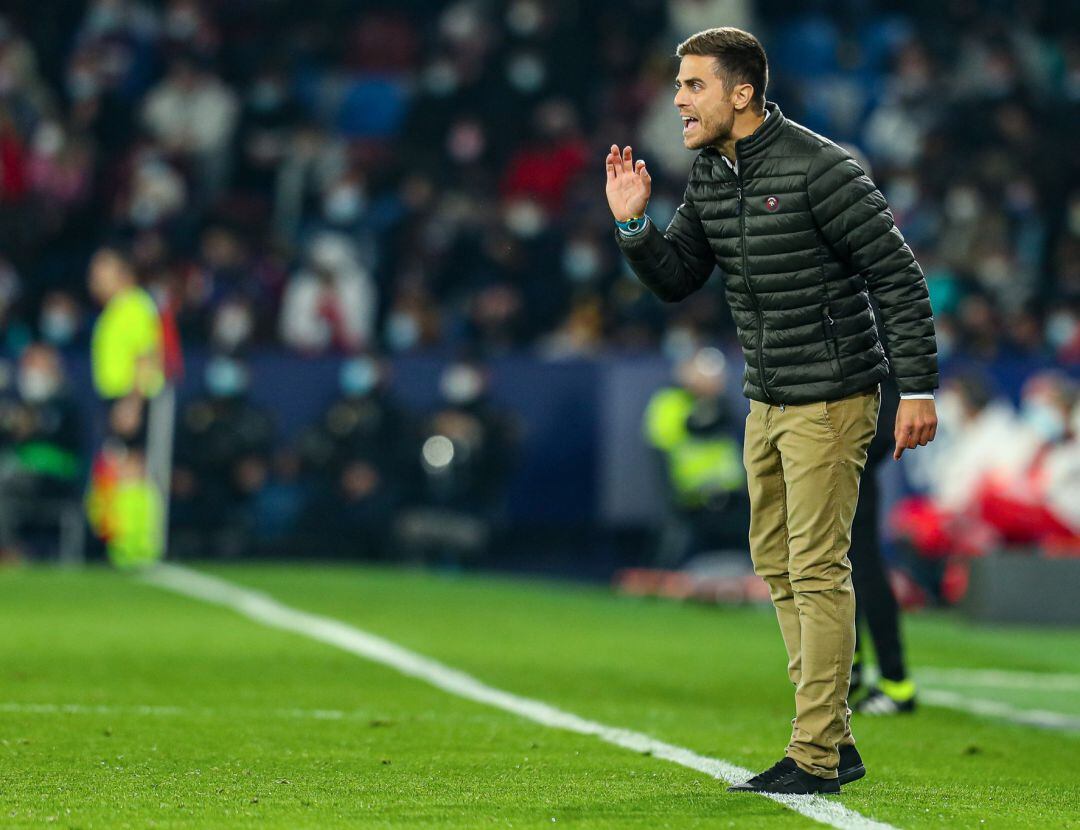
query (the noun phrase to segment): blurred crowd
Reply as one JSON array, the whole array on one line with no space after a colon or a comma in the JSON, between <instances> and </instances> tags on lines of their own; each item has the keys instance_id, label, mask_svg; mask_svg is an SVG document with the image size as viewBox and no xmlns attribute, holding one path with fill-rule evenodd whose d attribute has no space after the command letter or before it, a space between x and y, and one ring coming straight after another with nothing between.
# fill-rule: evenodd
<instances>
[{"instance_id":1,"label":"blurred crowd","mask_svg":"<svg viewBox=\"0 0 1080 830\"><path fill-rule=\"evenodd\" d=\"M516 420L488 402L486 370L463 361L448 365L439 380L440 403L428 412L414 412L399 404L389 389L389 368L371 357L350 358L340 365L339 389L319 418L291 442L283 443L276 433L274 415L249 398L248 371L242 360L219 355L205 366L203 393L184 407L179 420L171 506L174 552L181 557L210 549L225 557L257 553L295 556L298 551L313 550L321 557L384 558L392 547L394 559L455 563L483 558L494 538L503 531L505 494L516 443Z\"/></svg>"},{"instance_id":2,"label":"blurred crowd","mask_svg":"<svg viewBox=\"0 0 1080 830\"><path fill-rule=\"evenodd\" d=\"M769 95L792 117L862 152L928 275L942 353L991 358L1021 354L1080 362L1080 163L1073 148L1080 107L1080 10L1074 5L994 1L793 3L788 0L450 0L309 0L101 0L51 4L48 15L28 0L10 0L0 16L0 349L12 356L37 338L63 349L85 344L92 312L83 286L87 260L98 245L124 241L157 302L172 309L185 342L233 355L273 343L305 354L430 351L484 355L525 348L549 358L658 347L682 357L694 343L729 338L732 326L715 285L677 308L663 308L633 279L616 254L601 189L600 160L612 142L633 143L655 174L652 216L664 223L677 205L692 156L682 148L673 103L674 43L709 25L737 25L761 34L773 65Z\"/></svg>"},{"instance_id":3,"label":"blurred crowd","mask_svg":"<svg viewBox=\"0 0 1080 830\"><path fill-rule=\"evenodd\" d=\"M1006 402L988 379L977 373L961 374L946 380L938 397L941 430L934 442L914 455L910 474L919 494L898 502L890 517L892 532L907 550L914 575L932 594L946 601L959 599L965 591L968 560L1004 548L1035 551L1048 556L1080 556L1080 399L1080 383L1056 370L1033 374L1023 385L1019 409Z\"/></svg>"},{"instance_id":4,"label":"blurred crowd","mask_svg":"<svg viewBox=\"0 0 1080 830\"><path fill-rule=\"evenodd\" d=\"M409 557L460 559L484 550L496 532L515 443L514 421L486 402L484 360L515 351L548 359L660 350L685 369L645 413L645 437L663 463L672 510L659 547L672 559L716 531L716 515L741 515L736 423L720 396L716 355L735 335L717 283L677 306L659 304L633 277L617 255L599 164L612 142L631 143L654 172L653 218L663 225L677 207L693 155L682 148L673 99L674 44L695 31L719 24L747 28L762 36L773 70L768 94L789 116L855 149L881 186L927 275L942 357L1012 358L1080 365L1080 162L1073 148L1080 117L1080 7L999 0L792 2L788 0L308 0L92 0L48 5L9 0L0 13L0 454L0 550L14 543L22 503L62 505L77 498L85 480L86 435L64 379L66 355L87 353L96 309L87 290L88 262L103 245L123 250L186 347L210 353L201 394L179 412L171 522L180 548L295 550L300 537L377 556L389 540ZM1052 374L1026 390L1019 414L967 379L942 392L943 423L965 423L963 437L942 435L922 461L944 465L926 478L927 497L897 519L913 545L929 556L961 541L1065 538L1080 526L1074 505L1057 503L1075 490L1078 421L1075 386ZM272 416L248 397L246 358L264 346L341 360L338 400L291 445L278 441ZM388 392L386 357L419 352L448 358L440 409L406 413ZM982 465L1007 437L1025 447L1009 465ZM730 460L702 478L694 472L702 459ZM999 526L1009 515L1026 530Z\"/></svg>"},{"instance_id":5,"label":"blurred crowd","mask_svg":"<svg viewBox=\"0 0 1080 830\"><path fill-rule=\"evenodd\" d=\"M251 400L248 367L240 357L218 356L207 362L198 392L178 413L169 521L173 554L180 556L292 555L310 551L320 557L385 558L418 562L460 563L483 558L505 528L505 500L518 442L517 420L488 401L488 374L483 367L465 360L448 364L440 377L438 404L420 412L400 405L391 392L389 366L368 356L347 359L341 363L338 389L330 392L324 412L289 442L281 439L273 412ZM12 384L0 383L0 560L53 550L57 526L74 510L77 532L83 530L79 504L86 486L85 421L91 415L75 403L57 349L39 343L24 350Z\"/></svg>"}]
</instances>

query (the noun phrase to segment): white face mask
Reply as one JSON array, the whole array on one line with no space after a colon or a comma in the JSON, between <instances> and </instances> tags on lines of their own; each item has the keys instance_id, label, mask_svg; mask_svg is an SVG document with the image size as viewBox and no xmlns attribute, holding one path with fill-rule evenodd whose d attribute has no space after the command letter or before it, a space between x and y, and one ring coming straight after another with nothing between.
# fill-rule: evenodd
<instances>
[{"instance_id":1,"label":"white face mask","mask_svg":"<svg viewBox=\"0 0 1080 830\"><path fill-rule=\"evenodd\" d=\"M252 331L253 326L250 314L245 307L234 305L226 305L221 308L214 321L213 338L216 343L227 349L235 349L247 341Z\"/></svg>"},{"instance_id":2,"label":"white face mask","mask_svg":"<svg viewBox=\"0 0 1080 830\"><path fill-rule=\"evenodd\" d=\"M468 366L455 366L447 370L443 375L440 381L440 390L447 401L458 405L472 403L482 392L483 382L482 378L478 372Z\"/></svg>"},{"instance_id":3,"label":"white face mask","mask_svg":"<svg viewBox=\"0 0 1080 830\"><path fill-rule=\"evenodd\" d=\"M365 206L364 195L360 188L354 185L341 185L332 189L326 196L323 203L323 211L325 216L330 222L340 225L350 224L360 217Z\"/></svg>"},{"instance_id":4,"label":"white face mask","mask_svg":"<svg viewBox=\"0 0 1080 830\"><path fill-rule=\"evenodd\" d=\"M580 283L589 281L597 275L601 265L599 252L591 242L576 241L569 244L563 252L563 270L572 281Z\"/></svg>"},{"instance_id":5,"label":"white face mask","mask_svg":"<svg viewBox=\"0 0 1080 830\"><path fill-rule=\"evenodd\" d=\"M1046 325L1046 338L1055 349L1060 349L1072 341L1080 327L1080 320L1069 311L1061 310L1051 314Z\"/></svg>"},{"instance_id":6,"label":"white face mask","mask_svg":"<svg viewBox=\"0 0 1080 830\"><path fill-rule=\"evenodd\" d=\"M41 403L54 396L60 385L59 380L49 373L34 369L26 369L19 372L17 383L18 390L22 399L29 403Z\"/></svg>"},{"instance_id":7,"label":"white face mask","mask_svg":"<svg viewBox=\"0 0 1080 830\"><path fill-rule=\"evenodd\" d=\"M1022 416L1025 423L1037 434L1047 442L1055 442L1064 436L1066 429L1066 422L1064 414L1057 408L1047 403L1040 401L1027 401L1022 406Z\"/></svg>"}]
</instances>

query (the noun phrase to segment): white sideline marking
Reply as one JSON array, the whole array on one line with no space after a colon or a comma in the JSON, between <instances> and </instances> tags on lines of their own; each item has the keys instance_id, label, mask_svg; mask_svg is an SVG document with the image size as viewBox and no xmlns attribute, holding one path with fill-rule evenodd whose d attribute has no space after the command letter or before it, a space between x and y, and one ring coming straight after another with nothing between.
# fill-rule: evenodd
<instances>
[{"instance_id":1,"label":"white sideline marking","mask_svg":"<svg viewBox=\"0 0 1080 830\"><path fill-rule=\"evenodd\" d=\"M1007 688L1055 691L1080 691L1080 674L1024 672L1020 671L990 670L952 668L926 668L917 672L918 679L947 685L976 686L990 688Z\"/></svg>"},{"instance_id":2,"label":"white sideline marking","mask_svg":"<svg viewBox=\"0 0 1080 830\"><path fill-rule=\"evenodd\" d=\"M577 716L541 701L520 696L489 686L467 674L404 648L390 641L334 619L293 609L262 593L181 566L162 564L143 578L159 587L228 608L270 627L294 632L384 665L457 696L494 707L548 727L596 737L610 744L672 762L730 783L747 779L754 772L722 760L700 755L688 749L667 743L635 731L609 726ZM822 796L763 794L768 798L815 821L847 830L896 830L890 825L875 821Z\"/></svg>"},{"instance_id":3,"label":"white sideline marking","mask_svg":"<svg viewBox=\"0 0 1080 830\"><path fill-rule=\"evenodd\" d=\"M1080 731L1080 717L1057 712L1038 709L1023 709L1002 702L973 698L954 692L932 689L925 689L919 693L920 699L932 705L954 709L974 714L999 718L1019 724L1064 731Z\"/></svg>"}]
</instances>

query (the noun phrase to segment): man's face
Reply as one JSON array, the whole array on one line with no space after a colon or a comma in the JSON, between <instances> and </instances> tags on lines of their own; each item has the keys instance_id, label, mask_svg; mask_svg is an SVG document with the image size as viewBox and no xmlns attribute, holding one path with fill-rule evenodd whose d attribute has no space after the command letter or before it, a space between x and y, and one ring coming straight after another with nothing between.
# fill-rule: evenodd
<instances>
[{"instance_id":1,"label":"man's face","mask_svg":"<svg viewBox=\"0 0 1080 830\"><path fill-rule=\"evenodd\" d=\"M89 292L100 305L105 305L119 289L121 285L123 266L116 254L108 250L103 250L94 255L91 261L89 271Z\"/></svg>"},{"instance_id":2,"label":"man's face","mask_svg":"<svg viewBox=\"0 0 1080 830\"><path fill-rule=\"evenodd\" d=\"M732 92L727 89L724 81L715 74L716 60L708 56L687 55L682 58L676 83L677 91L674 101L683 122L683 138L685 147L689 149L701 149L727 140L731 133L735 118L735 109L732 98Z\"/></svg>"}]
</instances>

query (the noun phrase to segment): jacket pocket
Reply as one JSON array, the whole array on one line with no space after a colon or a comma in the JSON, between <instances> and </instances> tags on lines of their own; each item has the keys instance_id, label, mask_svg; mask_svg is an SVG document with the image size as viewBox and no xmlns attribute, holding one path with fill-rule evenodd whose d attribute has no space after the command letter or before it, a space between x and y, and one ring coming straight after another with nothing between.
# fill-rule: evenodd
<instances>
[{"instance_id":1,"label":"jacket pocket","mask_svg":"<svg viewBox=\"0 0 1080 830\"><path fill-rule=\"evenodd\" d=\"M827 306L822 308L822 319L826 349L829 355L834 379L841 382L845 379L840 358L839 344L836 330L836 325Z\"/></svg>"}]
</instances>

